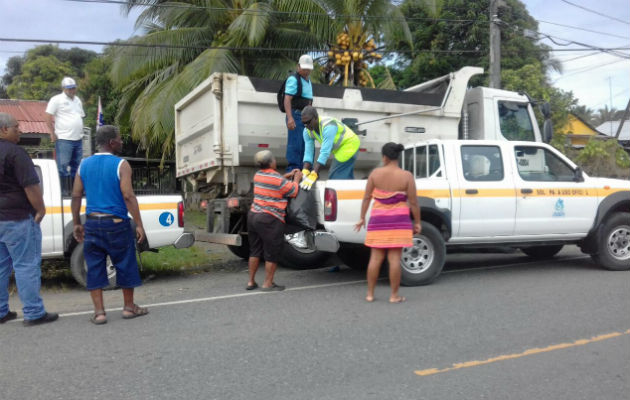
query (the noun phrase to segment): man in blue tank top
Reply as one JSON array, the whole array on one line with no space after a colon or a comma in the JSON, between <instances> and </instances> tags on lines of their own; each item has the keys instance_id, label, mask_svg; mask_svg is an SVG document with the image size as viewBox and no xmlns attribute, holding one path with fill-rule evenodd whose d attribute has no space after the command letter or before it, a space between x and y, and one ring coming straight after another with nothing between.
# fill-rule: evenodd
<instances>
[{"instance_id":1,"label":"man in blue tank top","mask_svg":"<svg viewBox=\"0 0 630 400\"><path fill-rule=\"evenodd\" d=\"M145 234L137 200L131 184L132 171L129 162L113 154L119 154L122 149L122 141L118 128L110 125L99 127L96 133L96 143L101 152L81 161L73 187L71 205L74 227L74 237L79 242L84 242L84 256L87 267L87 288L90 292L94 307L94 313L90 320L97 325L107 323L102 290L109 285L105 260L109 256L116 269L117 285L122 288L124 303L122 317L128 319L148 314L148 309L134 304L134 288L140 286L141 282L135 252L135 236L139 244L145 240ZM80 211L82 198L85 192L86 200L85 225L82 225ZM127 212L131 213L135 225L135 235Z\"/></svg>"}]
</instances>

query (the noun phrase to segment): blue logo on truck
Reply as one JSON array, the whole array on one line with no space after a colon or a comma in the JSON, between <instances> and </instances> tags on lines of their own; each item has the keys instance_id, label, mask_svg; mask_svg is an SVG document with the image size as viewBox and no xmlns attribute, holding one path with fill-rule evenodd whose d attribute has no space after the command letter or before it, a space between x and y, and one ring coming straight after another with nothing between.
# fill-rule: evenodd
<instances>
[{"instance_id":1,"label":"blue logo on truck","mask_svg":"<svg viewBox=\"0 0 630 400\"><path fill-rule=\"evenodd\" d=\"M162 212L159 217L159 221L161 225L167 227L173 224L174 220L174 216L172 213L168 212Z\"/></svg>"}]
</instances>

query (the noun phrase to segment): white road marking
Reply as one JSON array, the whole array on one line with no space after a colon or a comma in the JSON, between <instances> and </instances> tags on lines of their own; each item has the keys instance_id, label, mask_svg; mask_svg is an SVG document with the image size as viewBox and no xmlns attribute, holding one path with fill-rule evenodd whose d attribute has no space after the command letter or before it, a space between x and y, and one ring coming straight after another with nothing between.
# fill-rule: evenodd
<instances>
[{"instance_id":1,"label":"white road marking","mask_svg":"<svg viewBox=\"0 0 630 400\"><path fill-rule=\"evenodd\" d=\"M267 292L255 291L251 292L225 295L181 300L148 304L142 306L150 308L176 305L197 303L238 298L250 296L264 295L279 292ZM297 291L340 286L351 285L361 283L365 283L366 279L360 280L313 285L288 288L284 291ZM532 264L541 262L541 260L534 260L529 262L505 264L488 267L451 270L442 272L442 274L477 271L484 270L490 270L515 266ZM59 313L60 317L66 317L88 315L93 313L93 309L88 311L84 311L64 313ZM571 261L580 259L589 258L588 256L577 256L569 258L555 259L554 261L558 262ZM107 308L106 312L117 311L122 311L123 307ZM16 319L11 322L23 321L23 319ZM385 277L378 280L383 280L388 279Z\"/></svg>"}]
</instances>

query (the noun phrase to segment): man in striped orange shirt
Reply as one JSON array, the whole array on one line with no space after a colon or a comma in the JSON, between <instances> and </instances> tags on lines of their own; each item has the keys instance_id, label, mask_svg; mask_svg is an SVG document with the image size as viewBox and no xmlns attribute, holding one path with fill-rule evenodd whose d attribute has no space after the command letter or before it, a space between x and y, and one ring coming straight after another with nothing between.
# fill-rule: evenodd
<instances>
[{"instance_id":1,"label":"man in striped orange shirt","mask_svg":"<svg viewBox=\"0 0 630 400\"><path fill-rule=\"evenodd\" d=\"M247 223L250 254L248 263L249 269L249 280L246 289L251 290L258 288L255 277L260 262L260 258L264 256L265 264L265 279L261 291L278 291L285 290L284 286L275 284L273 278L283 245L286 209L288 203L288 199L296 196L299 190L299 183L302 177L300 169L295 169L289 173L282 175L276 171L277 166L275 158L269 150L257 152L254 158L256 165L261 169L254 175L254 200L248 215Z\"/></svg>"}]
</instances>

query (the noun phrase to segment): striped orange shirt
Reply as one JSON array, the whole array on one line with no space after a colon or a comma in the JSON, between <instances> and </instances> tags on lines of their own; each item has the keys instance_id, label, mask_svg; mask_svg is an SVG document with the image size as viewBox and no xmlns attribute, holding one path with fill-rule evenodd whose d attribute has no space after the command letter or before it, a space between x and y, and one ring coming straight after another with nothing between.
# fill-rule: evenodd
<instances>
[{"instance_id":1,"label":"striped orange shirt","mask_svg":"<svg viewBox=\"0 0 630 400\"><path fill-rule=\"evenodd\" d=\"M297 182L293 182L286 179L279 173L272 169L266 169L257 171L254 177L254 200L250 211L259 213L264 212L270 214L284 222L285 222L286 209L288 202L287 198L296 196L299 190Z\"/></svg>"}]
</instances>

